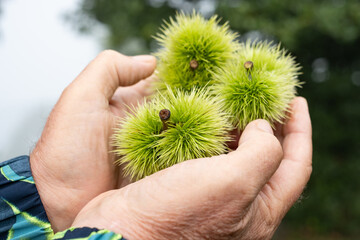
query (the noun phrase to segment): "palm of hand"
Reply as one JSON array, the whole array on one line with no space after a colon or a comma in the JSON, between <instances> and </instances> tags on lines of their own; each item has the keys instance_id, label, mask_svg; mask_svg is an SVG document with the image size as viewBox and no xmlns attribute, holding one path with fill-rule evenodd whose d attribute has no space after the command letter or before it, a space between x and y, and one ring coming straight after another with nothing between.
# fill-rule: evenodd
<instances>
[{"instance_id":1,"label":"palm of hand","mask_svg":"<svg viewBox=\"0 0 360 240\"><path fill-rule=\"evenodd\" d=\"M151 74L155 66L155 61L151 57L150 64L143 69L140 63L138 71L143 71L131 76L119 75L114 69L96 70L99 61L106 61L110 58L119 58L119 54L107 51L94 60L64 92L52 112L47 122L40 140L30 156L32 170L42 201L55 231L63 230L69 227L77 214L91 199L104 192L126 185L128 181L122 177L121 169L114 164L115 156L111 152L111 147L110 143L112 132L117 122L117 118L123 116L126 110L126 106L134 105L142 101L148 92L149 79L140 82L135 85L127 87L110 86L114 94L108 93L108 89L101 91L95 83L100 78L108 83L125 81L124 85L128 85L147 77ZM125 56L120 56L122 61ZM128 63L132 58L127 58ZM91 84L95 84L93 90ZM94 80L89 79L91 75ZM84 81L88 81L85 86Z\"/></svg>"}]
</instances>

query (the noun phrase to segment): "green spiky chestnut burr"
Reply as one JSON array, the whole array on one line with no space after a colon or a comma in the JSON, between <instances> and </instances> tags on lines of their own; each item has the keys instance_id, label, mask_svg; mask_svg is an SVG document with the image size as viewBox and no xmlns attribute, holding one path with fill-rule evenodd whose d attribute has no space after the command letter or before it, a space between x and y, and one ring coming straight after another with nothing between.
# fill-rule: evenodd
<instances>
[{"instance_id":1,"label":"green spiky chestnut burr","mask_svg":"<svg viewBox=\"0 0 360 240\"><path fill-rule=\"evenodd\" d=\"M180 13L176 15L175 19L170 18L170 22L165 22L159 34L155 38L159 43L161 47L155 55L159 58L157 70L160 81L157 88L161 90L166 90L166 85L172 88L179 88L189 92L194 87L203 87L211 81L214 73L219 68L223 67L229 60L233 58L238 45L235 41L237 34L230 31L228 23L219 26L219 19L215 16L206 21L200 14L194 12L190 15Z\"/></svg>"},{"instance_id":2,"label":"green spiky chestnut burr","mask_svg":"<svg viewBox=\"0 0 360 240\"><path fill-rule=\"evenodd\" d=\"M173 91L169 88L165 94L157 94L148 102L129 113L125 118L121 119L119 126L115 131L114 138L115 152L119 155L118 163L125 164L125 175L129 175L134 179L140 179L168 167L186 160L212 156L221 154L227 152L226 142L228 139L227 135L231 127L226 114L222 110L221 102L216 98L209 96L208 92L203 89L194 89L188 92L178 90Z\"/></svg>"},{"instance_id":3,"label":"green spiky chestnut burr","mask_svg":"<svg viewBox=\"0 0 360 240\"><path fill-rule=\"evenodd\" d=\"M300 68L293 58L287 51L280 48L280 45L274 45L269 42L264 42L258 41L252 42L241 43L237 55L239 55L234 60L219 71L214 78L216 83L212 88L214 93L222 98L224 102L224 110L230 115L232 124L240 130L244 129L247 124L253 120L261 118L269 121L272 125L276 122L283 122L286 116L291 101L295 96L297 87L301 86L298 78Z\"/></svg>"}]
</instances>

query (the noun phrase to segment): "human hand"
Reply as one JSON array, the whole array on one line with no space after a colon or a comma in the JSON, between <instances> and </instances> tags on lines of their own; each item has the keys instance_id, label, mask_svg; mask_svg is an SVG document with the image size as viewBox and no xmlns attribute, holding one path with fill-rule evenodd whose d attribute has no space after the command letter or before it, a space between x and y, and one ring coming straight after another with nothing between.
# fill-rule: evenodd
<instances>
[{"instance_id":1,"label":"human hand","mask_svg":"<svg viewBox=\"0 0 360 240\"><path fill-rule=\"evenodd\" d=\"M128 57L111 50L103 52L86 67L83 71L64 91L49 117L40 139L30 156L30 163L37 188L49 219L55 232L70 227L76 215L90 200L101 193L123 186L128 183L122 176L121 169L114 164L114 156L111 152L112 148L109 143L116 123L116 118L125 114L126 106L135 105L143 100L144 96L150 94L150 87L151 77L156 65L156 59L151 56L144 56Z\"/></svg>"},{"instance_id":2,"label":"human hand","mask_svg":"<svg viewBox=\"0 0 360 240\"><path fill-rule=\"evenodd\" d=\"M309 179L312 169L312 148L311 125L306 100L298 97L292 103L292 113L289 120L276 133L275 137L269 124L263 120L257 120L250 123L241 135L238 148L229 154L206 158L186 161L168 168L118 190L109 191L100 195L83 208L73 223L74 228L84 226L108 229L121 234L128 239L270 239L286 213L299 197Z\"/></svg>"}]
</instances>

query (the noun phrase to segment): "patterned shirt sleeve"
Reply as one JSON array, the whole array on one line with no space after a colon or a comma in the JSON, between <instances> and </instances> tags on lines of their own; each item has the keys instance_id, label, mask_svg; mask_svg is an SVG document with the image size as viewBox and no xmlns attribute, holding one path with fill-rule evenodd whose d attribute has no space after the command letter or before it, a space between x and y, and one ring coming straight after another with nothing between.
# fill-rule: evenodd
<instances>
[{"instance_id":1,"label":"patterned shirt sleeve","mask_svg":"<svg viewBox=\"0 0 360 240\"><path fill-rule=\"evenodd\" d=\"M48 239L79 239L106 240L125 239L120 235L107 230L101 230L94 228L70 228L62 232L54 234L39 195L33 178L31 172L28 156L22 156L0 163L0 240L21 239L47 240Z\"/></svg>"},{"instance_id":2,"label":"patterned shirt sleeve","mask_svg":"<svg viewBox=\"0 0 360 240\"><path fill-rule=\"evenodd\" d=\"M86 227L82 228L70 228L62 232L57 233L56 235L52 238L57 240L78 239L82 239L101 240L125 240L120 234L116 234L110 231L106 230L100 230L96 228L89 228Z\"/></svg>"}]
</instances>

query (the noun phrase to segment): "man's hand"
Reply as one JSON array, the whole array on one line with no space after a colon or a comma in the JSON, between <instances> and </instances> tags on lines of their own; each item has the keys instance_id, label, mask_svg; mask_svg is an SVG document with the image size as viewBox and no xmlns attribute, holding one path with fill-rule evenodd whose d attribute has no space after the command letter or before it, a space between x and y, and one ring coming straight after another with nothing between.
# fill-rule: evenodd
<instances>
[{"instance_id":1,"label":"man's hand","mask_svg":"<svg viewBox=\"0 0 360 240\"><path fill-rule=\"evenodd\" d=\"M295 98L292 104L292 114L286 124L279 128L275 137L269 124L263 120L257 120L250 123L241 135L238 148L234 151L226 155L187 161L173 166L127 186L119 190L110 191L100 195L83 208L72 225L76 227L87 226L108 229L121 234L128 239L270 239L286 213L299 197L309 179L312 169L312 147L311 124L306 101L302 98Z\"/></svg>"},{"instance_id":2,"label":"man's hand","mask_svg":"<svg viewBox=\"0 0 360 240\"><path fill-rule=\"evenodd\" d=\"M128 184L123 178L118 166L114 166L114 156L111 152L112 148L109 143L116 123L116 117L123 116L126 106L134 105L143 100L144 96L150 94L149 88L150 76L154 71L156 64L156 58L149 56L128 57L109 50L103 52L85 68L83 72L67 87L49 117L41 137L30 157L30 161L33 174L40 196L52 226L55 231L63 230L70 227L75 217L83 207L92 199L102 193Z\"/></svg>"}]
</instances>

